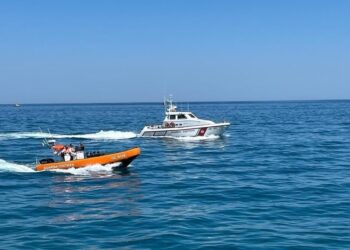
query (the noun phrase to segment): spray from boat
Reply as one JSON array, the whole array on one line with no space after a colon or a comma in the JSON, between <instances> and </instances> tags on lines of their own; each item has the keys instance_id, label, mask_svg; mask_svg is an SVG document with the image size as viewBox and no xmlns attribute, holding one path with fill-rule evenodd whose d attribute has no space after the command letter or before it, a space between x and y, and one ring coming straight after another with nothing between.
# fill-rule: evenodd
<instances>
[{"instance_id":1,"label":"spray from boat","mask_svg":"<svg viewBox=\"0 0 350 250\"><path fill-rule=\"evenodd\" d=\"M79 176L85 176L108 175L113 175L114 168L115 169L121 163L116 163L112 164L102 165L98 164L92 165L81 168L75 169L77 168L61 169L54 169L50 170L50 172L57 173L74 175ZM17 173L41 173L39 172L34 170L31 166L20 164L15 163L0 159L0 173L2 172Z\"/></svg>"},{"instance_id":2,"label":"spray from boat","mask_svg":"<svg viewBox=\"0 0 350 250\"><path fill-rule=\"evenodd\" d=\"M31 167L25 165L19 164L14 163L6 161L2 159L0 159L0 172L18 172L22 173L35 172Z\"/></svg>"},{"instance_id":3,"label":"spray from boat","mask_svg":"<svg viewBox=\"0 0 350 250\"><path fill-rule=\"evenodd\" d=\"M103 140L118 140L129 139L137 137L137 134L133 132L113 131L114 130L108 131L104 131L102 130L96 133L82 134L58 134L46 132L16 132L4 133L0 133L0 140L23 139L28 139L35 138L42 139L46 138L61 139L66 139L64 138L73 139L80 139Z\"/></svg>"}]
</instances>

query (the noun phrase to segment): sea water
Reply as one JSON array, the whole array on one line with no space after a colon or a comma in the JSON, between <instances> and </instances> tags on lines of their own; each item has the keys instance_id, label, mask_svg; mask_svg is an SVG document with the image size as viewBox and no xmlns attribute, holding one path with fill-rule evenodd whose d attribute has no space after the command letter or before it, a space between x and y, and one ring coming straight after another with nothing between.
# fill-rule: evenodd
<instances>
[{"instance_id":1,"label":"sea water","mask_svg":"<svg viewBox=\"0 0 350 250\"><path fill-rule=\"evenodd\" d=\"M350 101L312 101L306 102L266 102L190 103L189 107L197 116L213 120L229 120L231 125L222 137L206 138L145 138L137 136L143 126L160 123L163 118L163 108L161 104L24 105L20 107L1 105L0 111L0 248L47 249L276 249L350 249ZM110 165L104 166L96 165L81 169L39 172L33 170L37 159L50 157L50 151L40 144L45 137L52 138L63 144L84 143L86 150L109 152L121 151L134 146L141 146L142 154L131 165L129 171L115 172Z\"/></svg>"}]
</instances>

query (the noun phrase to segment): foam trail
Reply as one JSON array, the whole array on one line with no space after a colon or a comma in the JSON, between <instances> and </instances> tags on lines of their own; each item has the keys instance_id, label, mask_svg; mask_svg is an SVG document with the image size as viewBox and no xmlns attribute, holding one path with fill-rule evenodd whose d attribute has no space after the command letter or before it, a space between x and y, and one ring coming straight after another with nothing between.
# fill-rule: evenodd
<instances>
[{"instance_id":1,"label":"foam trail","mask_svg":"<svg viewBox=\"0 0 350 250\"><path fill-rule=\"evenodd\" d=\"M0 172L36 172L33 169L27 166L8 162L4 160L0 159Z\"/></svg>"},{"instance_id":2,"label":"foam trail","mask_svg":"<svg viewBox=\"0 0 350 250\"><path fill-rule=\"evenodd\" d=\"M0 140L13 139L17 139L38 138L52 138L56 139L69 138L83 139L104 140L113 140L128 139L133 138L137 136L138 135L133 132L111 131L104 131L102 130L96 133L86 134L65 135L59 134L55 134L36 132L22 132L4 133L0 133Z\"/></svg>"},{"instance_id":3,"label":"foam trail","mask_svg":"<svg viewBox=\"0 0 350 250\"><path fill-rule=\"evenodd\" d=\"M204 136L188 137L169 137L171 138L182 141L196 141L211 140L215 140L221 137L216 135L211 135L209 136Z\"/></svg>"},{"instance_id":4,"label":"foam trail","mask_svg":"<svg viewBox=\"0 0 350 250\"><path fill-rule=\"evenodd\" d=\"M144 136L144 138L168 138L183 141L195 141L210 140L214 140L219 138L222 136L214 135L211 135L207 136L189 136L185 137L185 136L180 137L170 136ZM138 137L143 137L140 135L138 135Z\"/></svg>"},{"instance_id":5,"label":"foam trail","mask_svg":"<svg viewBox=\"0 0 350 250\"><path fill-rule=\"evenodd\" d=\"M215 135L212 135L208 136L204 136L188 137L173 137L178 140L189 141L193 141L210 140L214 140L220 138L220 136Z\"/></svg>"},{"instance_id":6,"label":"foam trail","mask_svg":"<svg viewBox=\"0 0 350 250\"><path fill-rule=\"evenodd\" d=\"M115 163L111 164L103 165L98 164L87 166L82 168L78 168L60 169L54 169L48 170L54 172L65 173L75 175L81 175L85 176L90 175L101 173L106 174L111 174L113 168L121 164L119 163Z\"/></svg>"}]
</instances>

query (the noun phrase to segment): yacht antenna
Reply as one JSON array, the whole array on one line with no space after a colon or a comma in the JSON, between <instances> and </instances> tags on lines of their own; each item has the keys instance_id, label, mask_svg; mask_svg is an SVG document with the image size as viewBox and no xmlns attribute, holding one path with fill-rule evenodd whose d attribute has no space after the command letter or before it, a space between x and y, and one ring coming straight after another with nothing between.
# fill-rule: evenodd
<instances>
[{"instance_id":1,"label":"yacht antenna","mask_svg":"<svg viewBox=\"0 0 350 250\"><path fill-rule=\"evenodd\" d=\"M163 101L164 109L164 113L168 112L167 111L167 106L166 99L165 95Z\"/></svg>"}]
</instances>

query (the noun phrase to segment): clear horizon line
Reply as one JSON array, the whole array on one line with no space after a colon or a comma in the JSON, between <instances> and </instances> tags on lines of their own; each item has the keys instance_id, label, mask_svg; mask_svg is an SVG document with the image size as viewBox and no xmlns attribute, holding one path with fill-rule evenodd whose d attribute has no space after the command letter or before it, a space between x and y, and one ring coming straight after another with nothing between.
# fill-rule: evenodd
<instances>
[{"instance_id":1,"label":"clear horizon line","mask_svg":"<svg viewBox=\"0 0 350 250\"><path fill-rule=\"evenodd\" d=\"M246 100L224 101L176 101L176 103L249 103L254 102L258 103L269 102L303 102L324 101L350 101L350 99L335 99L331 98L333 99L291 99L281 100L277 99L273 100ZM130 101L131 102L54 102L50 103L44 102L33 103L35 102L29 103L1 103L0 105L8 106L17 105L17 104L22 105L56 105L73 104L77 105L82 104L80 105L89 104L101 104L99 105L108 104L156 104L163 103L163 101L138 101L134 102Z\"/></svg>"}]
</instances>

